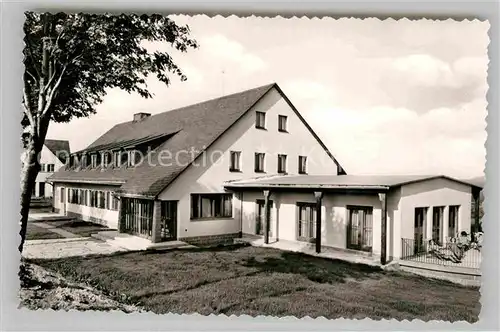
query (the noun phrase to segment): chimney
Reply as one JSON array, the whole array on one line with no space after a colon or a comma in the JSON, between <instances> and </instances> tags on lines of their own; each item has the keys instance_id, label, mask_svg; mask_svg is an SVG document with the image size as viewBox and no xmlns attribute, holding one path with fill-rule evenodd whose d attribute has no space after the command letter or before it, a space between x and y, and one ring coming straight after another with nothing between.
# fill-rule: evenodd
<instances>
[{"instance_id":1,"label":"chimney","mask_svg":"<svg viewBox=\"0 0 500 332\"><path fill-rule=\"evenodd\" d=\"M133 122L138 122L143 120L151 116L151 114L150 113L146 113L140 112L142 113L138 113L134 114L133 118Z\"/></svg>"}]
</instances>

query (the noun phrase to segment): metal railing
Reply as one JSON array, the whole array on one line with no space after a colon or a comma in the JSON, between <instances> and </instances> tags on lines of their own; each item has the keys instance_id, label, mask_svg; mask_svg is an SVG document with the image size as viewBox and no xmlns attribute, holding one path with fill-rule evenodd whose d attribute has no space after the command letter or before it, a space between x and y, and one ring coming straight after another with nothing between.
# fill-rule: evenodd
<instances>
[{"instance_id":1,"label":"metal railing","mask_svg":"<svg viewBox=\"0 0 500 332\"><path fill-rule=\"evenodd\" d=\"M455 267L474 268L480 268L482 258L481 251L481 247L476 245L475 243L460 243L457 241L450 241L445 244L439 245L432 241L419 240L402 238L402 251L401 260L405 260L409 261Z\"/></svg>"}]
</instances>

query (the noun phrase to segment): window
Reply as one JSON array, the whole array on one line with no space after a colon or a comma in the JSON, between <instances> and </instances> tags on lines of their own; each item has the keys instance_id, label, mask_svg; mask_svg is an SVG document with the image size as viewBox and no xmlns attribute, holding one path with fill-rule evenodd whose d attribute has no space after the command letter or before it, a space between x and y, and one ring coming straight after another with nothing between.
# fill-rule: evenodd
<instances>
[{"instance_id":1,"label":"window","mask_svg":"<svg viewBox=\"0 0 500 332\"><path fill-rule=\"evenodd\" d=\"M136 166L139 161L139 151L135 150L132 150L128 151L128 162L127 166L132 167L132 166Z\"/></svg>"},{"instance_id":2,"label":"window","mask_svg":"<svg viewBox=\"0 0 500 332\"><path fill-rule=\"evenodd\" d=\"M113 164L115 167L119 167L120 165L120 159L121 155L120 151L114 151L113 154Z\"/></svg>"},{"instance_id":3,"label":"window","mask_svg":"<svg viewBox=\"0 0 500 332\"><path fill-rule=\"evenodd\" d=\"M427 208L423 207L415 207L414 222L414 254L421 252L425 248L424 244L425 232L427 220Z\"/></svg>"},{"instance_id":4,"label":"window","mask_svg":"<svg viewBox=\"0 0 500 332\"><path fill-rule=\"evenodd\" d=\"M444 207L434 207L433 209L432 230L432 239L435 243L440 245L442 242L442 231L443 213Z\"/></svg>"},{"instance_id":5,"label":"window","mask_svg":"<svg viewBox=\"0 0 500 332\"><path fill-rule=\"evenodd\" d=\"M120 165L129 166L129 151L122 151L121 154Z\"/></svg>"},{"instance_id":6,"label":"window","mask_svg":"<svg viewBox=\"0 0 500 332\"><path fill-rule=\"evenodd\" d=\"M255 127L259 129L265 129L265 113L257 111L256 114L256 123Z\"/></svg>"},{"instance_id":7,"label":"window","mask_svg":"<svg viewBox=\"0 0 500 332\"><path fill-rule=\"evenodd\" d=\"M97 154L93 154L92 156L91 154L91 166L92 168L96 168L97 166Z\"/></svg>"},{"instance_id":8,"label":"window","mask_svg":"<svg viewBox=\"0 0 500 332\"><path fill-rule=\"evenodd\" d=\"M64 203L64 192L65 188L63 187L61 188L60 189L60 203Z\"/></svg>"},{"instance_id":9,"label":"window","mask_svg":"<svg viewBox=\"0 0 500 332\"><path fill-rule=\"evenodd\" d=\"M89 206L89 190L85 190L84 193L84 204L85 206Z\"/></svg>"},{"instance_id":10,"label":"window","mask_svg":"<svg viewBox=\"0 0 500 332\"><path fill-rule=\"evenodd\" d=\"M191 219L216 218L232 218L232 194L191 194Z\"/></svg>"},{"instance_id":11,"label":"window","mask_svg":"<svg viewBox=\"0 0 500 332\"><path fill-rule=\"evenodd\" d=\"M306 174L307 172L307 157L305 156L299 156L298 165L298 173L301 174Z\"/></svg>"},{"instance_id":12,"label":"window","mask_svg":"<svg viewBox=\"0 0 500 332\"><path fill-rule=\"evenodd\" d=\"M109 158L109 153L107 152L102 152L101 155L102 167L104 168L108 166L110 161Z\"/></svg>"},{"instance_id":13,"label":"window","mask_svg":"<svg viewBox=\"0 0 500 332\"><path fill-rule=\"evenodd\" d=\"M314 203L297 203L298 214L297 223L297 237L299 241L304 241L309 242L315 239L316 227L316 207Z\"/></svg>"},{"instance_id":14,"label":"window","mask_svg":"<svg viewBox=\"0 0 500 332\"><path fill-rule=\"evenodd\" d=\"M106 205L106 199L105 192L101 191L98 191L98 208L105 209Z\"/></svg>"},{"instance_id":15,"label":"window","mask_svg":"<svg viewBox=\"0 0 500 332\"><path fill-rule=\"evenodd\" d=\"M45 172L46 170L46 165L44 164L40 164L40 172Z\"/></svg>"},{"instance_id":16,"label":"window","mask_svg":"<svg viewBox=\"0 0 500 332\"><path fill-rule=\"evenodd\" d=\"M81 189L79 189L78 198L78 203L79 205L83 205L84 204L84 200L85 190Z\"/></svg>"},{"instance_id":17,"label":"window","mask_svg":"<svg viewBox=\"0 0 500 332\"><path fill-rule=\"evenodd\" d=\"M451 237L457 237L458 227L459 207L460 206L449 206L449 213L448 236Z\"/></svg>"},{"instance_id":18,"label":"window","mask_svg":"<svg viewBox=\"0 0 500 332\"><path fill-rule=\"evenodd\" d=\"M366 251L370 252L372 249L372 242L373 234L372 230L373 226L373 207L354 206L352 207L348 207L348 229L347 248L358 250Z\"/></svg>"},{"instance_id":19,"label":"window","mask_svg":"<svg viewBox=\"0 0 500 332\"><path fill-rule=\"evenodd\" d=\"M55 165L53 164L47 164L47 172L54 172Z\"/></svg>"},{"instance_id":20,"label":"window","mask_svg":"<svg viewBox=\"0 0 500 332\"><path fill-rule=\"evenodd\" d=\"M230 171L241 171L240 166L240 160L241 152L237 151L231 151L230 154Z\"/></svg>"},{"instance_id":21,"label":"window","mask_svg":"<svg viewBox=\"0 0 500 332\"><path fill-rule=\"evenodd\" d=\"M255 153L255 172L263 173L264 172L264 168L265 154L263 153Z\"/></svg>"},{"instance_id":22,"label":"window","mask_svg":"<svg viewBox=\"0 0 500 332\"><path fill-rule=\"evenodd\" d=\"M106 209L109 210L111 209L111 203L110 196L110 192L106 192Z\"/></svg>"},{"instance_id":23,"label":"window","mask_svg":"<svg viewBox=\"0 0 500 332\"><path fill-rule=\"evenodd\" d=\"M118 198L114 195L112 193L111 198L112 196L112 202L111 209L116 211L117 209L118 211L118 206L119 202Z\"/></svg>"},{"instance_id":24,"label":"window","mask_svg":"<svg viewBox=\"0 0 500 332\"><path fill-rule=\"evenodd\" d=\"M278 131L283 132L287 132L287 116L281 115L279 115L278 118Z\"/></svg>"},{"instance_id":25,"label":"window","mask_svg":"<svg viewBox=\"0 0 500 332\"><path fill-rule=\"evenodd\" d=\"M287 156L285 155L280 154L279 156L278 154L278 173L286 173L286 166Z\"/></svg>"}]
</instances>

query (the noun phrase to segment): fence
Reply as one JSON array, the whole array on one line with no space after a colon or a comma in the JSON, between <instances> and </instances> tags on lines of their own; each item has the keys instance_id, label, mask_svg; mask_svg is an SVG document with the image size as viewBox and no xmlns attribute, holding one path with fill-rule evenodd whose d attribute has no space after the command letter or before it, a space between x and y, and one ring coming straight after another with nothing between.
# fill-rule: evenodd
<instances>
[{"instance_id":1,"label":"fence","mask_svg":"<svg viewBox=\"0 0 500 332\"><path fill-rule=\"evenodd\" d=\"M401 260L404 260L423 263L466 268L480 268L482 257L480 248L472 248L470 244L466 245L463 245L455 243L447 243L443 245L437 245L430 241L426 241L402 238L402 251Z\"/></svg>"}]
</instances>

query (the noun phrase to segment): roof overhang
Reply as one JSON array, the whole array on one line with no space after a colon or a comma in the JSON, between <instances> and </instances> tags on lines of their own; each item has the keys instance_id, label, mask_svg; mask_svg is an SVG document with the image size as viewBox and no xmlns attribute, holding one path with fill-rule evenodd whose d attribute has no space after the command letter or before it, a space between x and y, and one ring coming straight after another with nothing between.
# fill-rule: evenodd
<instances>
[{"instance_id":1,"label":"roof overhang","mask_svg":"<svg viewBox=\"0 0 500 332\"><path fill-rule=\"evenodd\" d=\"M293 190L302 191L335 191L339 192L350 191L379 192L384 192L389 190L391 188L388 186L371 186L349 185L331 185L309 184L273 184L265 183L267 184L251 183L227 183L223 186L227 189L235 191L254 190L268 190L272 189L278 191L295 191Z\"/></svg>"}]
</instances>

